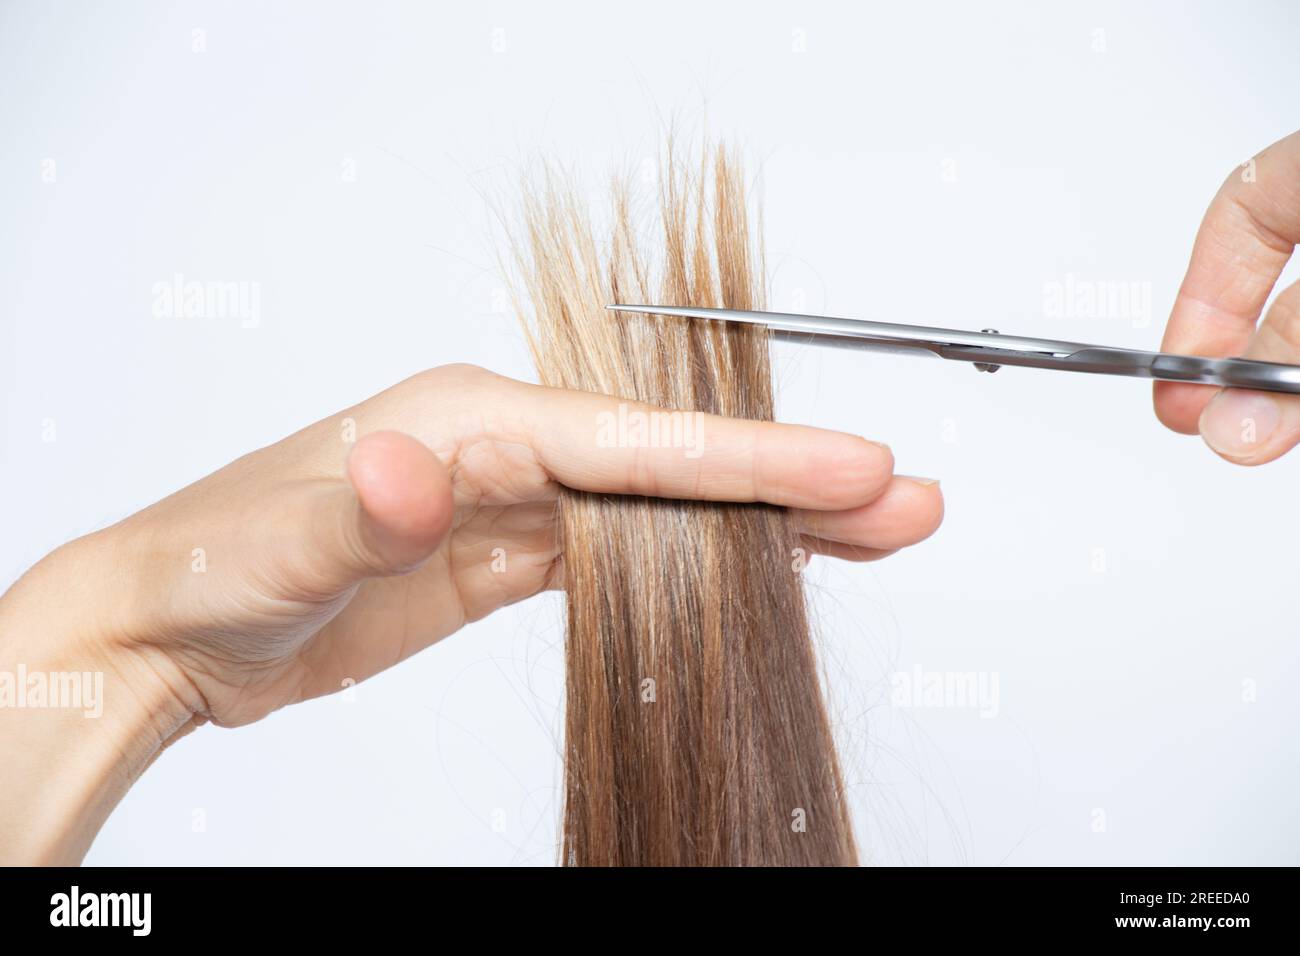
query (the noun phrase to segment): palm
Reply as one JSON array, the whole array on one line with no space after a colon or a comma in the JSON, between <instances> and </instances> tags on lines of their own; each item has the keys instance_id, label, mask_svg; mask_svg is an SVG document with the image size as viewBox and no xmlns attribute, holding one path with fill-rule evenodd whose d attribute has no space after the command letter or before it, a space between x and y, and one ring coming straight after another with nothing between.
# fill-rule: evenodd
<instances>
[{"instance_id":1,"label":"palm","mask_svg":"<svg viewBox=\"0 0 1300 956\"><path fill-rule=\"evenodd\" d=\"M501 607L525 599L554 584L557 557L553 500L504 505L484 503L473 509L422 568L405 576L364 581L348 605L303 648L301 655L312 671L299 699L312 697L338 690L346 679L359 680L387 668Z\"/></svg>"},{"instance_id":2,"label":"palm","mask_svg":"<svg viewBox=\"0 0 1300 956\"><path fill-rule=\"evenodd\" d=\"M237 568L238 581L221 580L222 591L244 595L238 602L206 607L202 625L191 628L178 656L202 695L215 722L228 726L249 723L286 704L334 692L389 667L498 608L556 585L555 499L558 488L526 447L467 435L442 442L442 453L453 478L454 521L452 530L425 563L407 575L366 579L341 591L326 583L333 576L325 561L304 553L299 539L277 531L284 498L294 497L296 490L256 496L266 503L247 524L251 534L264 533L266 546L251 550L263 556L255 567ZM246 484L233 480L223 484L242 499L249 496ZM237 641L226 637L234 631L242 635Z\"/></svg>"}]
</instances>

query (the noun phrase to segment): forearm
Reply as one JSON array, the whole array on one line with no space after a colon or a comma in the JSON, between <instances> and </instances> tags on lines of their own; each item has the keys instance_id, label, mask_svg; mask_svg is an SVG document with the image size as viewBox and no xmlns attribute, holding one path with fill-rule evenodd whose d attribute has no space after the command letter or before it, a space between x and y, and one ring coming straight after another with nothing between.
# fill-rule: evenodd
<instances>
[{"instance_id":1,"label":"forearm","mask_svg":"<svg viewBox=\"0 0 1300 956\"><path fill-rule=\"evenodd\" d=\"M63 547L37 564L0 599L0 796L0 864L74 864L81 860L106 818L140 774L167 743L192 726L192 714L154 670L167 666L144 651L125 651L115 632L120 620L112 595L118 592L112 577L123 572L122 560L98 537Z\"/></svg>"}]
</instances>

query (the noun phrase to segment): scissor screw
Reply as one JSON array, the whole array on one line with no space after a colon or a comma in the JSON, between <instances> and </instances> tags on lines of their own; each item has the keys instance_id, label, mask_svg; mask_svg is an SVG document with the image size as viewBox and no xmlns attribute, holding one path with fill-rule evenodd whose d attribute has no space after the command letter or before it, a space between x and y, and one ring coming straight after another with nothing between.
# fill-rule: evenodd
<instances>
[{"instance_id":1,"label":"scissor screw","mask_svg":"<svg viewBox=\"0 0 1300 956\"><path fill-rule=\"evenodd\" d=\"M974 367L979 371L991 373L996 372L1001 366L996 364L988 363L974 363ZM986 328L981 330L982 333L991 334L999 334L997 329Z\"/></svg>"}]
</instances>

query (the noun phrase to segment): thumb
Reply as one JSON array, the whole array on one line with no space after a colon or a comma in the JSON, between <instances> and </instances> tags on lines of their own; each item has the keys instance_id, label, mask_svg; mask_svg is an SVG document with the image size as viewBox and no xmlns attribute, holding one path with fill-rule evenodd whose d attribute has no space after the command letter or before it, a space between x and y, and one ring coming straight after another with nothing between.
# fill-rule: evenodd
<instances>
[{"instance_id":1,"label":"thumb","mask_svg":"<svg viewBox=\"0 0 1300 956\"><path fill-rule=\"evenodd\" d=\"M1275 459L1300 443L1300 396L1238 389L1224 389L1215 395L1200 415L1199 428L1206 443L1221 456L1236 463L1248 465L1261 464ZM1300 282L1282 291L1277 297L1265 319L1244 353L1245 358L1293 364L1300 360Z\"/></svg>"},{"instance_id":2,"label":"thumb","mask_svg":"<svg viewBox=\"0 0 1300 956\"><path fill-rule=\"evenodd\" d=\"M340 487L327 506L330 514L322 528L326 538L322 543L344 587L364 578L405 573L421 565L432 553L450 530L454 511L450 477L438 456L419 440L397 431L373 432L359 440L348 457L346 469L349 487Z\"/></svg>"}]
</instances>

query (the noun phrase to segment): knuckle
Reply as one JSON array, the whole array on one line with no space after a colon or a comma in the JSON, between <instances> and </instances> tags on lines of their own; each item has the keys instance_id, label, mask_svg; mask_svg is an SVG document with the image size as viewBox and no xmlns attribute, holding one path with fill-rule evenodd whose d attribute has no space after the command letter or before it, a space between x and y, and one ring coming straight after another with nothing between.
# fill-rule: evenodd
<instances>
[{"instance_id":1,"label":"knuckle","mask_svg":"<svg viewBox=\"0 0 1300 956\"><path fill-rule=\"evenodd\" d=\"M502 377L482 367L468 363L452 363L428 369L416 376L424 384L435 388L455 391L479 389Z\"/></svg>"},{"instance_id":2,"label":"knuckle","mask_svg":"<svg viewBox=\"0 0 1300 956\"><path fill-rule=\"evenodd\" d=\"M1270 308L1265 321L1261 326L1260 334L1271 337L1280 348L1275 350L1288 357L1300 356L1300 286L1292 286L1279 295Z\"/></svg>"},{"instance_id":3,"label":"knuckle","mask_svg":"<svg viewBox=\"0 0 1300 956\"><path fill-rule=\"evenodd\" d=\"M506 397L509 388L523 384L476 365L465 363L455 363L434 367L417 374L411 380L412 400L422 408L436 410L443 425L452 429L487 430L501 413L502 398Z\"/></svg>"},{"instance_id":4,"label":"knuckle","mask_svg":"<svg viewBox=\"0 0 1300 956\"><path fill-rule=\"evenodd\" d=\"M650 497L661 497L663 489L655 459L649 447L637 444L628 449L625 485L630 488L636 489L638 494Z\"/></svg>"}]
</instances>

